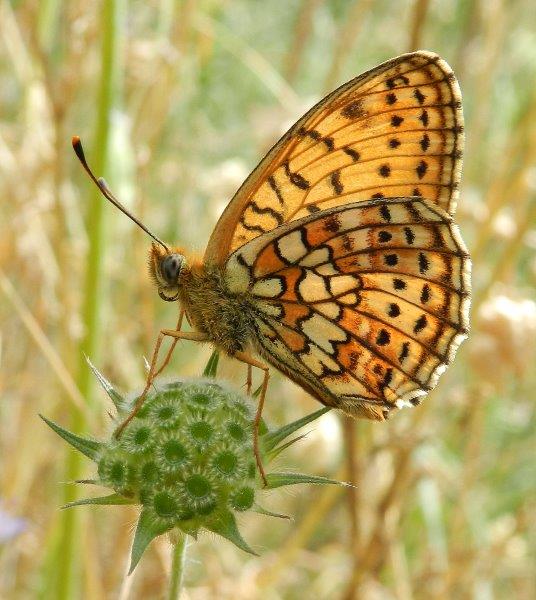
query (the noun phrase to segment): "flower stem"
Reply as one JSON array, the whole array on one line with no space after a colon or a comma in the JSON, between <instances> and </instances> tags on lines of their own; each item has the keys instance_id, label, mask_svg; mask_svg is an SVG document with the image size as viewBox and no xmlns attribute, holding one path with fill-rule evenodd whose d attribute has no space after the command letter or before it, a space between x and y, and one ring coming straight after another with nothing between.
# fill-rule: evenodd
<instances>
[{"instance_id":1,"label":"flower stem","mask_svg":"<svg viewBox=\"0 0 536 600\"><path fill-rule=\"evenodd\" d=\"M167 598L169 600L178 600L183 586L184 567L187 547L187 536L181 533L172 538L173 549L172 552L172 562L169 587Z\"/></svg>"}]
</instances>

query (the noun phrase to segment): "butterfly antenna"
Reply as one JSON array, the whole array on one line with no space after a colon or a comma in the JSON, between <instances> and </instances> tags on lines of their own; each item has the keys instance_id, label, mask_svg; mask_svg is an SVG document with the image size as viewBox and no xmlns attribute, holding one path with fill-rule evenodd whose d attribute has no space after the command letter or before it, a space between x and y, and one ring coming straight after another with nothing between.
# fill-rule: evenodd
<instances>
[{"instance_id":1,"label":"butterfly antenna","mask_svg":"<svg viewBox=\"0 0 536 600\"><path fill-rule=\"evenodd\" d=\"M94 175L87 163L81 141L79 136L72 136L72 146L78 158L84 169L106 199L107 199L122 212L134 222L169 253L170 251L167 245L157 237L119 201L111 191L105 181L102 177L98 178Z\"/></svg>"}]
</instances>

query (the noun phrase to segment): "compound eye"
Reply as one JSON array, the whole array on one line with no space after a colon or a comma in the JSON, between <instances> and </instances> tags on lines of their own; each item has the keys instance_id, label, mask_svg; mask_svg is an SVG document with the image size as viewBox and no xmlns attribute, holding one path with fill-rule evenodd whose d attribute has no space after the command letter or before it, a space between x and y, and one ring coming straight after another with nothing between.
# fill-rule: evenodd
<instances>
[{"instance_id":1,"label":"compound eye","mask_svg":"<svg viewBox=\"0 0 536 600\"><path fill-rule=\"evenodd\" d=\"M182 268L183 259L181 255L177 254L171 254L166 256L162 262L161 269L162 274L165 279L171 286L176 284Z\"/></svg>"}]
</instances>

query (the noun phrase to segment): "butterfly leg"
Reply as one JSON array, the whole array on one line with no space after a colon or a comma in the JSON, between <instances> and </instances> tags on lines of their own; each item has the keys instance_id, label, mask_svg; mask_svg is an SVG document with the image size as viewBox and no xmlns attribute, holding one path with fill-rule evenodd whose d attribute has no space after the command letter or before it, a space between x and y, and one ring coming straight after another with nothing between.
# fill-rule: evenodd
<instances>
[{"instance_id":1,"label":"butterfly leg","mask_svg":"<svg viewBox=\"0 0 536 600\"><path fill-rule=\"evenodd\" d=\"M200 332L185 332L169 329L164 329L160 331L153 353L149 373L145 387L142 393L136 401L132 410L126 418L118 427L114 433L114 437L119 438L123 430L136 415L141 408L144 402L149 389L156 375L155 370L159 351L164 338L167 336L175 338L177 340L182 339L201 342L208 340L207 334Z\"/></svg>"},{"instance_id":2,"label":"butterfly leg","mask_svg":"<svg viewBox=\"0 0 536 600\"><path fill-rule=\"evenodd\" d=\"M237 352L233 357L249 365L248 366L248 376L251 367L256 367L264 371L264 375L262 385L259 397L257 409L254 421L253 436L253 444L256 463L265 488L268 484L260 454L259 445L259 430L269 378L269 368L263 363L255 359L246 353L242 352Z\"/></svg>"},{"instance_id":3,"label":"butterfly leg","mask_svg":"<svg viewBox=\"0 0 536 600\"><path fill-rule=\"evenodd\" d=\"M246 391L246 392L249 397L251 395L252 379L252 366L248 364L247 367Z\"/></svg>"},{"instance_id":4,"label":"butterfly leg","mask_svg":"<svg viewBox=\"0 0 536 600\"><path fill-rule=\"evenodd\" d=\"M170 361L175 348L180 338L175 337L168 351L164 360L158 369L154 374L152 378L153 380L163 371ZM185 312L183 309L181 309L176 327L176 331L179 332L181 331L182 323L184 318Z\"/></svg>"}]
</instances>

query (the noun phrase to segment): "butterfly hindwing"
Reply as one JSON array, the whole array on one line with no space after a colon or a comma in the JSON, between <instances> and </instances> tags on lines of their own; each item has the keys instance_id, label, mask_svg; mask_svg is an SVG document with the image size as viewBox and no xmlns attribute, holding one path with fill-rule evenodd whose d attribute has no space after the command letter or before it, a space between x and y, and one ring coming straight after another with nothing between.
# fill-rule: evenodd
<instances>
[{"instance_id":1,"label":"butterfly hindwing","mask_svg":"<svg viewBox=\"0 0 536 600\"><path fill-rule=\"evenodd\" d=\"M467 333L468 321L470 262L463 243L450 216L432 203L418 198L396 198L361 202L317 212L285 225L252 240L231 255L225 267L230 294L248 293L255 306L256 345L265 358L327 404L374 418L381 418L385 411L418 398L432 388Z\"/></svg>"},{"instance_id":2,"label":"butterfly hindwing","mask_svg":"<svg viewBox=\"0 0 536 600\"><path fill-rule=\"evenodd\" d=\"M454 213L458 192L463 144L463 119L459 86L449 66L434 53L417 52L398 57L379 66L347 83L322 100L297 122L269 152L239 190L220 219L209 242L205 256L205 262L223 264L229 254L249 241L270 231L281 225L318 211L379 197L419 196L429 200L450 214Z\"/></svg>"}]
</instances>

